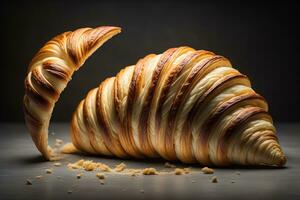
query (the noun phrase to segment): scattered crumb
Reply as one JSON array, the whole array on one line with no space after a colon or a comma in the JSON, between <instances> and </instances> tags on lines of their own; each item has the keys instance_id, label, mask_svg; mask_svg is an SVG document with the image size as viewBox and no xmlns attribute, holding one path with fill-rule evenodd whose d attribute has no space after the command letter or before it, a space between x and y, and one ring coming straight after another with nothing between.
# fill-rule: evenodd
<instances>
[{"instance_id":1,"label":"scattered crumb","mask_svg":"<svg viewBox=\"0 0 300 200\"><path fill-rule=\"evenodd\" d=\"M73 169L82 169L82 168L86 170L87 171L92 171L97 169L97 168L101 170L101 171L110 172L111 170L111 169L108 165L98 162L94 162L91 160L85 160L81 159L74 163L69 163L67 166L68 168ZM118 169L122 171L121 168L121 166L120 165Z\"/></svg>"},{"instance_id":2,"label":"scattered crumb","mask_svg":"<svg viewBox=\"0 0 300 200\"><path fill-rule=\"evenodd\" d=\"M70 194L72 193L72 190L68 190L67 193Z\"/></svg>"},{"instance_id":3,"label":"scattered crumb","mask_svg":"<svg viewBox=\"0 0 300 200\"><path fill-rule=\"evenodd\" d=\"M102 179L100 182L101 185L104 185L104 181Z\"/></svg>"},{"instance_id":4,"label":"scattered crumb","mask_svg":"<svg viewBox=\"0 0 300 200\"><path fill-rule=\"evenodd\" d=\"M143 171L140 169L129 169L128 171L131 176L136 176Z\"/></svg>"},{"instance_id":5,"label":"scattered crumb","mask_svg":"<svg viewBox=\"0 0 300 200\"><path fill-rule=\"evenodd\" d=\"M235 183L235 180L232 180L231 183Z\"/></svg>"},{"instance_id":6,"label":"scattered crumb","mask_svg":"<svg viewBox=\"0 0 300 200\"><path fill-rule=\"evenodd\" d=\"M46 173L48 174L52 174L53 173L52 169L46 169Z\"/></svg>"},{"instance_id":7,"label":"scattered crumb","mask_svg":"<svg viewBox=\"0 0 300 200\"><path fill-rule=\"evenodd\" d=\"M71 143L66 143L65 146L64 144L60 150L61 153L66 154L71 154L79 152L79 150Z\"/></svg>"},{"instance_id":8,"label":"scattered crumb","mask_svg":"<svg viewBox=\"0 0 300 200\"><path fill-rule=\"evenodd\" d=\"M212 183L218 183L218 179L217 176L213 176L211 180Z\"/></svg>"},{"instance_id":9,"label":"scattered crumb","mask_svg":"<svg viewBox=\"0 0 300 200\"><path fill-rule=\"evenodd\" d=\"M97 163L97 167L102 171L109 172L111 172L111 168L107 165L103 163L99 163L101 162Z\"/></svg>"},{"instance_id":10,"label":"scattered crumb","mask_svg":"<svg viewBox=\"0 0 300 200\"><path fill-rule=\"evenodd\" d=\"M168 162L166 162L165 165L166 168L176 168L176 166L175 165Z\"/></svg>"},{"instance_id":11,"label":"scattered crumb","mask_svg":"<svg viewBox=\"0 0 300 200\"><path fill-rule=\"evenodd\" d=\"M238 171L237 170L236 175L240 175L240 172Z\"/></svg>"},{"instance_id":12,"label":"scattered crumb","mask_svg":"<svg viewBox=\"0 0 300 200\"><path fill-rule=\"evenodd\" d=\"M30 179L26 179L26 185L32 185L32 181Z\"/></svg>"},{"instance_id":13,"label":"scattered crumb","mask_svg":"<svg viewBox=\"0 0 300 200\"><path fill-rule=\"evenodd\" d=\"M39 179L40 179L44 177L41 175L39 175L34 178Z\"/></svg>"},{"instance_id":14,"label":"scattered crumb","mask_svg":"<svg viewBox=\"0 0 300 200\"><path fill-rule=\"evenodd\" d=\"M62 144L63 142L64 141L60 139L56 139L55 142L55 143Z\"/></svg>"},{"instance_id":15,"label":"scattered crumb","mask_svg":"<svg viewBox=\"0 0 300 200\"><path fill-rule=\"evenodd\" d=\"M133 173L133 172L137 173L141 173L142 171L142 169L128 169L128 172Z\"/></svg>"},{"instance_id":16,"label":"scattered crumb","mask_svg":"<svg viewBox=\"0 0 300 200\"><path fill-rule=\"evenodd\" d=\"M57 176L57 179L61 179L61 176Z\"/></svg>"},{"instance_id":17,"label":"scattered crumb","mask_svg":"<svg viewBox=\"0 0 300 200\"><path fill-rule=\"evenodd\" d=\"M81 178L83 174L81 173L80 173L76 175L77 179L80 179Z\"/></svg>"},{"instance_id":18,"label":"scattered crumb","mask_svg":"<svg viewBox=\"0 0 300 200\"><path fill-rule=\"evenodd\" d=\"M176 168L174 171L175 175L180 175L184 174L184 170L179 168Z\"/></svg>"},{"instance_id":19,"label":"scattered crumb","mask_svg":"<svg viewBox=\"0 0 300 200\"><path fill-rule=\"evenodd\" d=\"M51 132L50 134L54 136L55 134L55 132Z\"/></svg>"},{"instance_id":20,"label":"scattered crumb","mask_svg":"<svg viewBox=\"0 0 300 200\"><path fill-rule=\"evenodd\" d=\"M120 165L116 165L115 170L116 172L120 172L124 170L126 167L127 166L123 163L118 164Z\"/></svg>"},{"instance_id":21,"label":"scattered crumb","mask_svg":"<svg viewBox=\"0 0 300 200\"><path fill-rule=\"evenodd\" d=\"M80 160L78 160L75 164L79 166L83 166L83 163L86 162L82 159Z\"/></svg>"},{"instance_id":22,"label":"scattered crumb","mask_svg":"<svg viewBox=\"0 0 300 200\"><path fill-rule=\"evenodd\" d=\"M144 168L142 172L143 174L144 175L157 175L158 173L156 169L154 168L145 168L145 170Z\"/></svg>"},{"instance_id":23,"label":"scattered crumb","mask_svg":"<svg viewBox=\"0 0 300 200\"><path fill-rule=\"evenodd\" d=\"M97 164L94 162L90 160L86 161L85 160L82 164L82 167L87 171L92 171L96 169L97 168Z\"/></svg>"},{"instance_id":24,"label":"scattered crumb","mask_svg":"<svg viewBox=\"0 0 300 200\"><path fill-rule=\"evenodd\" d=\"M191 170L189 169L191 168L183 168L183 170L185 174L189 174Z\"/></svg>"},{"instance_id":25,"label":"scattered crumb","mask_svg":"<svg viewBox=\"0 0 300 200\"><path fill-rule=\"evenodd\" d=\"M74 169L78 169L82 168L82 163L83 165L84 160L80 160L74 163L70 163L66 166L69 168Z\"/></svg>"},{"instance_id":26,"label":"scattered crumb","mask_svg":"<svg viewBox=\"0 0 300 200\"><path fill-rule=\"evenodd\" d=\"M192 183L195 183L197 181L193 180L192 179Z\"/></svg>"},{"instance_id":27,"label":"scattered crumb","mask_svg":"<svg viewBox=\"0 0 300 200\"><path fill-rule=\"evenodd\" d=\"M55 141L55 145L56 147L60 146L63 142L64 141L60 139L56 139Z\"/></svg>"},{"instance_id":28,"label":"scattered crumb","mask_svg":"<svg viewBox=\"0 0 300 200\"><path fill-rule=\"evenodd\" d=\"M144 193L144 190L142 189L139 191L142 193Z\"/></svg>"},{"instance_id":29,"label":"scattered crumb","mask_svg":"<svg viewBox=\"0 0 300 200\"><path fill-rule=\"evenodd\" d=\"M105 177L103 173L97 173L96 176L100 179L105 179Z\"/></svg>"},{"instance_id":30,"label":"scattered crumb","mask_svg":"<svg viewBox=\"0 0 300 200\"><path fill-rule=\"evenodd\" d=\"M60 162L57 162L53 164L54 166L58 167L62 165Z\"/></svg>"},{"instance_id":31,"label":"scattered crumb","mask_svg":"<svg viewBox=\"0 0 300 200\"><path fill-rule=\"evenodd\" d=\"M214 172L214 170L210 168L206 167L202 168L201 171L205 174L213 174Z\"/></svg>"},{"instance_id":32,"label":"scattered crumb","mask_svg":"<svg viewBox=\"0 0 300 200\"><path fill-rule=\"evenodd\" d=\"M79 169L80 167L72 163L68 163L67 167L70 169Z\"/></svg>"},{"instance_id":33,"label":"scattered crumb","mask_svg":"<svg viewBox=\"0 0 300 200\"><path fill-rule=\"evenodd\" d=\"M57 161L62 159L63 158L60 154L59 156L56 150L57 149L52 149L51 157L50 160L53 161Z\"/></svg>"},{"instance_id":34,"label":"scattered crumb","mask_svg":"<svg viewBox=\"0 0 300 200\"><path fill-rule=\"evenodd\" d=\"M123 187L122 191L126 191L125 187L124 189Z\"/></svg>"}]
</instances>

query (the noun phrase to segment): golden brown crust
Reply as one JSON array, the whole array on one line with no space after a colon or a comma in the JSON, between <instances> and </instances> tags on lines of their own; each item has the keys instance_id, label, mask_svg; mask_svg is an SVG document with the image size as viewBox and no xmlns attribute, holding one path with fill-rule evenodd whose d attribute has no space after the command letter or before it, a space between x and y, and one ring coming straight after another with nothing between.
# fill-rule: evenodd
<instances>
[{"instance_id":1,"label":"golden brown crust","mask_svg":"<svg viewBox=\"0 0 300 200\"><path fill-rule=\"evenodd\" d=\"M268 113L268 106L264 98L252 91L249 79L233 68L229 60L208 51L197 51L189 47L179 47L170 49L159 55L151 54L139 60L137 64L121 70L116 77L106 79L99 86L88 93L85 99L81 101L73 115L71 125L71 135L74 146L78 150L92 154L113 155L123 158L129 156L139 158L160 156L169 160L178 160L188 163L200 162L201 164L224 166L235 164L250 165L272 165L281 166L285 164L286 159L279 145L272 119ZM98 47L121 30L115 27L100 27L95 29L84 28L71 32L66 32L52 39L41 49L31 61L25 81L24 111L26 123L34 142L41 153L48 159L54 159L47 141L48 127L54 105L73 74Z\"/></svg>"},{"instance_id":2,"label":"golden brown crust","mask_svg":"<svg viewBox=\"0 0 300 200\"><path fill-rule=\"evenodd\" d=\"M271 117L267 112L268 106L264 98L252 91L249 79L244 75L232 68L230 60L207 51L197 51L188 47L171 48L160 55L151 54L139 60L137 64L121 70L111 83L112 78L105 80L97 89L97 98L91 98L90 92L84 101L95 101L98 119L97 124L102 128L98 130L109 152L117 157L124 157L120 153L120 149L124 150L124 154L139 158L160 156L169 160L178 160L188 163L200 162L201 164L224 166L235 164L250 165L259 165L264 164L282 166L287 161L279 145ZM72 127L87 127L79 131L73 130L74 137L77 133L89 135L90 118L93 118L93 109L86 109L83 113L80 105L73 116ZM92 138L88 140L74 140L82 146L87 145ZM97 154L105 154L104 150L95 150Z\"/></svg>"},{"instance_id":3,"label":"golden brown crust","mask_svg":"<svg viewBox=\"0 0 300 200\"><path fill-rule=\"evenodd\" d=\"M54 155L51 155L50 147L48 147L48 129L49 123L54 106L64 88L65 88L74 71L78 69L92 53L110 38L120 32L120 27L108 27L88 28L78 29L72 32L67 32L55 37L44 45L33 58L28 68L28 74L25 80L25 96L23 101L26 124L31 134L33 140L38 149L46 159L52 159ZM77 130L74 126L72 130Z\"/></svg>"}]
</instances>

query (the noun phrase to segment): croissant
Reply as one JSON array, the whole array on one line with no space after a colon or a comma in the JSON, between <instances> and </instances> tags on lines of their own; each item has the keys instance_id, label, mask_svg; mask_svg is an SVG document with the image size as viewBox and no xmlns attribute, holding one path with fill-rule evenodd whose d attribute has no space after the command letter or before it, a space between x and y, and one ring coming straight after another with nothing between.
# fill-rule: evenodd
<instances>
[{"instance_id":1,"label":"croissant","mask_svg":"<svg viewBox=\"0 0 300 200\"><path fill-rule=\"evenodd\" d=\"M73 115L71 123L71 136L72 142L77 149L87 153L121 157L148 158L161 157L170 161L179 160L185 163L200 163L204 165L226 166L233 165L266 165L283 166L286 162L286 158L280 146L271 117L268 113L268 105L264 98L255 92L251 87L249 79L232 67L230 61L209 51L198 50L188 47L170 48L160 55L151 54L141 59L134 65L126 67L115 76L104 80L97 88L92 89L80 103ZM115 27L101 27L94 29L81 29L63 34L48 42L38 53L30 64L29 72L25 81L25 94L24 101L25 119L33 140L40 151L47 159L53 158L52 151L47 142L49 122L54 105L73 72L80 67L87 58L105 41L121 30Z\"/></svg>"},{"instance_id":2,"label":"croissant","mask_svg":"<svg viewBox=\"0 0 300 200\"><path fill-rule=\"evenodd\" d=\"M71 136L73 144L79 150L93 154L112 155L123 158L129 157L140 158L147 157L151 158L159 156L168 160L179 160L185 163L194 163L198 162L205 165L226 166L235 164L240 165L267 165L284 166L286 159L279 145L271 117L268 113L268 106L264 98L255 92L251 87L249 79L232 67L229 60L211 52L202 50L198 51L188 47L170 48L160 55L151 54L139 60L136 65L129 66L120 71L116 77L109 78L102 82L99 86L88 93L85 99L81 101L73 115L71 125Z\"/></svg>"},{"instance_id":3,"label":"croissant","mask_svg":"<svg viewBox=\"0 0 300 200\"><path fill-rule=\"evenodd\" d=\"M29 66L26 78L25 79L25 94L23 100L23 106L25 117L25 121L35 145L45 158L50 160L56 158L56 156L48 144L48 131L49 123L55 103L71 78L72 74L82 66L87 58L106 41L121 31L119 27L99 27L94 29L90 28L83 28L73 31L63 33L55 37L44 45L33 58Z\"/></svg>"}]
</instances>

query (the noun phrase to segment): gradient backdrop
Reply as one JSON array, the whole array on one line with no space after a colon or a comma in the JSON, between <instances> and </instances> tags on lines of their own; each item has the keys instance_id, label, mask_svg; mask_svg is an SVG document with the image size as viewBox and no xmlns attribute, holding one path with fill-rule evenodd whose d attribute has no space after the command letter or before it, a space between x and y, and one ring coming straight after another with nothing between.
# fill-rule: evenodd
<instances>
[{"instance_id":1,"label":"gradient backdrop","mask_svg":"<svg viewBox=\"0 0 300 200\"><path fill-rule=\"evenodd\" d=\"M17 3L13 1L1 1L1 75L0 82L1 88L0 121L10 121L23 122L22 100L24 92L23 84L28 64L34 55L42 45L54 36L62 32L82 27L92 27L104 25L113 25L122 27L122 33L108 42L90 58L79 72L74 75L72 80L62 95L54 110L53 121L69 121L77 105L90 89L94 88L107 77L113 76L121 69L127 65L136 63L138 59L150 53L160 53L171 47L186 45L199 49L206 49L229 58L235 67L243 73L249 76L255 90L264 96L269 103L271 113L276 121L284 122L300 121L299 112L300 93L299 62L299 36L297 15L299 11L296 5L284 3L261 4L256 2L240 4L232 0L226 3L185 1L178 3L170 1L163 2L147 1L74 1L27 1Z\"/></svg>"}]
</instances>

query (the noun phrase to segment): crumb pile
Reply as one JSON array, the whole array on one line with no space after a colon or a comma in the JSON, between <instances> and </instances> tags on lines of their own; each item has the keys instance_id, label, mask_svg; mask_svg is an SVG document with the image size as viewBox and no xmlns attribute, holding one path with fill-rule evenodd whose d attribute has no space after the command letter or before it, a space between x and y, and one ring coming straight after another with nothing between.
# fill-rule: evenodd
<instances>
[{"instance_id":1,"label":"crumb pile","mask_svg":"<svg viewBox=\"0 0 300 200\"><path fill-rule=\"evenodd\" d=\"M214 174L214 170L212 168L204 167L201 170L196 168L188 168L190 167L181 168L169 162L165 162L164 167L166 169L161 169L159 170L153 167L142 168L142 169L129 168L123 162L112 167L104 163L100 162L95 162L92 160L87 160L81 159L73 163L68 163L67 166L70 170L80 170L80 173L77 173L76 176L77 179L81 179L84 175L84 171L89 172L96 171L95 177L98 178L101 185L105 184L104 179L105 181L108 173L112 173L116 174L133 176L146 175L144 176L153 175L182 175L199 172L200 170L204 174ZM56 139L53 151L58 151L59 147L61 153L73 153L78 151L73 144L69 143L62 146L64 140ZM218 176L212 176L209 180L213 183L218 183L219 181ZM45 173L50 175L54 173L52 168L45 169ZM25 184L28 185L33 185L34 180L30 179L26 179ZM55 167L60 167L65 165L57 161L52 164ZM36 181L40 179L46 179L41 175L35 176ZM66 192L69 194L73 193L73 188L69 190ZM140 189L140 193L144 193L144 189ZM236 175L240 175L240 172L235 172ZM192 183L196 183L196 180L191 180ZM231 183L235 183L235 180L231 180ZM58 179L61 179L61 176L57 176ZM124 188L123 191L127 191Z\"/></svg>"},{"instance_id":2,"label":"crumb pile","mask_svg":"<svg viewBox=\"0 0 300 200\"><path fill-rule=\"evenodd\" d=\"M144 175L158 175L158 173L156 169L154 168L145 168L145 170L144 168L142 172L143 174Z\"/></svg>"},{"instance_id":3,"label":"crumb pile","mask_svg":"<svg viewBox=\"0 0 300 200\"><path fill-rule=\"evenodd\" d=\"M214 170L210 168L206 167L202 168L201 171L205 174L213 174L214 172Z\"/></svg>"}]
</instances>

